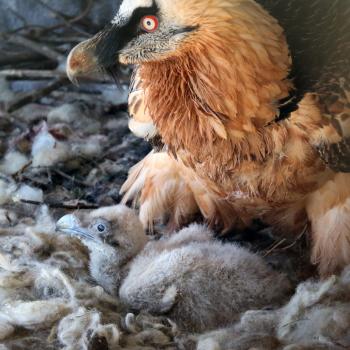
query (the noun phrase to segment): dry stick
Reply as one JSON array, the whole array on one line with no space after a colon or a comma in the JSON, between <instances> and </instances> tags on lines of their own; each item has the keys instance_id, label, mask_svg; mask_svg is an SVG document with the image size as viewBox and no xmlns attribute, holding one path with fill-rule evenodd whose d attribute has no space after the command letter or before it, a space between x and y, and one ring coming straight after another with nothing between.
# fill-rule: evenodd
<instances>
[{"instance_id":1,"label":"dry stick","mask_svg":"<svg viewBox=\"0 0 350 350\"><path fill-rule=\"evenodd\" d=\"M27 21L25 17L15 10L10 7L6 7L7 10L11 13L18 19L24 24L22 25L27 25Z\"/></svg>"},{"instance_id":2,"label":"dry stick","mask_svg":"<svg viewBox=\"0 0 350 350\"><path fill-rule=\"evenodd\" d=\"M78 180L75 178L69 175L58 169L53 168L52 170L57 174L62 177L75 183L79 185L85 186L86 187L90 187L90 185L88 183Z\"/></svg>"},{"instance_id":3,"label":"dry stick","mask_svg":"<svg viewBox=\"0 0 350 350\"><path fill-rule=\"evenodd\" d=\"M23 26L11 31L7 32L7 34L15 34L24 30L29 29L39 29L41 34L59 29L66 26L64 22L63 24L59 24L48 27L37 25L27 25ZM87 2L86 6L82 12L78 15L67 20L70 24L73 24L78 22L84 19L89 13L93 5L93 0L87 0Z\"/></svg>"},{"instance_id":4,"label":"dry stick","mask_svg":"<svg viewBox=\"0 0 350 350\"><path fill-rule=\"evenodd\" d=\"M56 10L41 0L36 0L40 5L44 7L48 10L55 16L63 21L65 26L70 28L75 31L88 37L91 35L91 34L75 26L74 24L76 21L75 19L71 20L67 19L68 16L67 16L60 12ZM92 5L92 1L90 1L88 5L84 12L85 13L84 18L86 14L87 15L90 10ZM78 19L82 18L79 14Z\"/></svg>"},{"instance_id":5,"label":"dry stick","mask_svg":"<svg viewBox=\"0 0 350 350\"><path fill-rule=\"evenodd\" d=\"M302 231L292 243L285 247L281 248L282 251L288 250L289 249L296 245L299 240L306 234L308 229L308 225L305 225L304 229Z\"/></svg>"},{"instance_id":6,"label":"dry stick","mask_svg":"<svg viewBox=\"0 0 350 350\"><path fill-rule=\"evenodd\" d=\"M24 203L25 204L30 204L39 206L42 205L46 205L50 208L59 209L57 208L73 210L82 209L97 209L98 207L97 205L91 204L82 203L78 203L74 205L73 204L55 203L50 203L34 201L21 199L20 202Z\"/></svg>"},{"instance_id":7,"label":"dry stick","mask_svg":"<svg viewBox=\"0 0 350 350\"><path fill-rule=\"evenodd\" d=\"M12 124L14 126L18 128L22 131L24 131L28 130L28 125L25 123L21 122L14 118L4 111L0 110L0 118L5 120Z\"/></svg>"},{"instance_id":8,"label":"dry stick","mask_svg":"<svg viewBox=\"0 0 350 350\"><path fill-rule=\"evenodd\" d=\"M308 225L305 225L304 229L302 231L292 243L284 247L280 248L280 251L285 251L291 248L296 245L299 240L304 236L307 231L308 227ZM264 257L268 256L269 255L274 251L283 243L287 240L284 238L272 246L263 256Z\"/></svg>"},{"instance_id":9,"label":"dry stick","mask_svg":"<svg viewBox=\"0 0 350 350\"><path fill-rule=\"evenodd\" d=\"M58 70L43 70L21 69L8 69L4 70L0 70L0 77L4 77L10 79L36 80L56 79L61 78L66 78L67 76L65 72ZM84 79L80 79L83 81L101 83L113 83L107 79L96 77L84 77Z\"/></svg>"},{"instance_id":10,"label":"dry stick","mask_svg":"<svg viewBox=\"0 0 350 350\"><path fill-rule=\"evenodd\" d=\"M45 45L39 44L32 40L26 38L20 35L12 34L10 35L6 34L1 35L4 36L10 42L17 45L26 47L30 49L35 52L39 53L44 56L47 57L57 63L65 62L66 58L63 54L61 54L49 47Z\"/></svg>"},{"instance_id":11,"label":"dry stick","mask_svg":"<svg viewBox=\"0 0 350 350\"><path fill-rule=\"evenodd\" d=\"M75 23L83 19L88 15L92 8L93 4L93 0L86 0L87 3L83 11L77 16L69 20L70 23Z\"/></svg>"},{"instance_id":12,"label":"dry stick","mask_svg":"<svg viewBox=\"0 0 350 350\"><path fill-rule=\"evenodd\" d=\"M45 87L37 90L32 93L27 93L22 95L15 99L11 102L9 104L7 107L7 113L11 113L28 104L36 101L43 97L47 96L47 95L63 86L67 85L70 81L66 78L60 78L53 81L53 82L49 84Z\"/></svg>"},{"instance_id":13,"label":"dry stick","mask_svg":"<svg viewBox=\"0 0 350 350\"><path fill-rule=\"evenodd\" d=\"M62 71L54 70L41 70L21 69L9 69L5 70L1 70L0 73L0 77L5 77L11 79L37 80L42 79L53 79L64 78L66 77L66 73Z\"/></svg>"},{"instance_id":14,"label":"dry stick","mask_svg":"<svg viewBox=\"0 0 350 350\"><path fill-rule=\"evenodd\" d=\"M284 237L283 239L274 244L263 256L264 257L268 256L269 255L282 244L287 240Z\"/></svg>"},{"instance_id":15,"label":"dry stick","mask_svg":"<svg viewBox=\"0 0 350 350\"><path fill-rule=\"evenodd\" d=\"M18 52L20 53L16 53L10 54L2 53L2 55L0 58L0 66L8 65L12 65L15 63L19 63L31 61L41 59L42 55L32 52Z\"/></svg>"},{"instance_id":16,"label":"dry stick","mask_svg":"<svg viewBox=\"0 0 350 350\"><path fill-rule=\"evenodd\" d=\"M77 36L69 35L71 36L64 35L63 37L62 33L60 37L49 36L51 37L42 37L38 38L39 43L40 42L51 43L55 45L68 44L75 44L75 45L82 42L82 41L86 40L86 36L81 35L81 36L75 35Z\"/></svg>"}]
</instances>

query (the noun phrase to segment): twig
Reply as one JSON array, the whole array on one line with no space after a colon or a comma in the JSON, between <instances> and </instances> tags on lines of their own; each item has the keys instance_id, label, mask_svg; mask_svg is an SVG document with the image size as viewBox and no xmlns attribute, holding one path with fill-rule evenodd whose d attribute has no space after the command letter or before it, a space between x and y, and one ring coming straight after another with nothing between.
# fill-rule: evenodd
<instances>
[{"instance_id":1,"label":"twig","mask_svg":"<svg viewBox=\"0 0 350 350\"><path fill-rule=\"evenodd\" d=\"M64 178L69 180L79 185L85 186L86 187L90 187L90 185L82 181L80 181L69 175L58 169L52 168L53 171L57 174Z\"/></svg>"},{"instance_id":2,"label":"twig","mask_svg":"<svg viewBox=\"0 0 350 350\"><path fill-rule=\"evenodd\" d=\"M75 17L70 18L61 13L59 14L65 18L69 18L65 20L65 23L56 24L49 27L45 26L35 25L26 25L7 32L7 34L15 34L26 30L28 31L37 29L38 31L38 35L39 37L48 32L54 31L63 27L67 27L67 23L69 23L69 27L71 27L74 31L78 28L75 26L72 28L71 25L75 23L80 22L85 19L85 18L89 13L93 5L93 0L88 0L87 4L83 11L80 13ZM99 28L94 28L92 29L96 30ZM88 36L92 35L89 32ZM55 11L59 13L58 11L54 10ZM90 25L93 26L93 24Z\"/></svg>"},{"instance_id":3,"label":"twig","mask_svg":"<svg viewBox=\"0 0 350 350\"><path fill-rule=\"evenodd\" d=\"M36 101L43 97L47 96L47 95L63 86L68 84L69 80L66 78L60 78L55 80L44 88L37 90L31 93L24 94L20 96L8 104L7 109L7 113L11 113L28 104Z\"/></svg>"},{"instance_id":4,"label":"twig","mask_svg":"<svg viewBox=\"0 0 350 350\"><path fill-rule=\"evenodd\" d=\"M10 42L14 44L26 47L33 51L38 53L58 63L65 62L66 58L65 56L49 47L45 45L36 43L35 41L28 39L23 36L15 34L2 34L2 36Z\"/></svg>"},{"instance_id":5,"label":"twig","mask_svg":"<svg viewBox=\"0 0 350 350\"><path fill-rule=\"evenodd\" d=\"M25 131L28 129L28 125L24 123L19 121L11 116L5 112L0 110L0 118L5 120L5 119L10 123L21 130L21 131Z\"/></svg>"},{"instance_id":6,"label":"twig","mask_svg":"<svg viewBox=\"0 0 350 350\"><path fill-rule=\"evenodd\" d=\"M38 3L54 14L54 16L62 20L66 26L79 33L89 37L90 35L91 34L73 25L77 22L82 18L83 18L88 14L90 10L92 5L92 1L89 1L89 3L83 14L76 17L72 19L67 19L68 16L67 16L51 7L51 6L47 4L41 0L37 0Z\"/></svg>"},{"instance_id":7,"label":"twig","mask_svg":"<svg viewBox=\"0 0 350 350\"><path fill-rule=\"evenodd\" d=\"M54 70L41 70L19 69L8 69L6 70L1 70L0 73L0 77L4 77L12 79L36 80L43 79L65 78L66 77L66 73L62 71Z\"/></svg>"},{"instance_id":8,"label":"twig","mask_svg":"<svg viewBox=\"0 0 350 350\"><path fill-rule=\"evenodd\" d=\"M292 243L285 247L281 248L282 252L283 251L287 250L291 248L304 236L307 231L308 227L308 225L305 225L304 229L302 231Z\"/></svg>"},{"instance_id":9,"label":"twig","mask_svg":"<svg viewBox=\"0 0 350 350\"><path fill-rule=\"evenodd\" d=\"M18 19L24 24L22 25L27 25L27 22L24 16L23 16L18 12L12 8L11 7L7 7L7 10L11 13Z\"/></svg>"},{"instance_id":10,"label":"twig","mask_svg":"<svg viewBox=\"0 0 350 350\"><path fill-rule=\"evenodd\" d=\"M70 23L75 23L82 20L83 19L88 15L92 8L93 4L93 0L87 0L87 3L83 11L77 16L69 20Z\"/></svg>"},{"instance_id":11,"label":"twig","mask_svg":"<svg viewBox=\"0 0 350 350\"><path fill-rule=\"evenodd\" d=\"M35 205L37 206L46 205L50 208L57 209L66 209L70 210L87 209L96 209L99 207L96 205L83 202L78 202L75 204L69 204L61 203L57 202L57 203L42 202L27 200L21 199L20 202L27 204Z\"/></svg>"},{"instance_id":12,"label":"twig","mask_svg":"<svg viewBox=\"0 0 350 350\"><path fill-rule=\"evenodd\" d=\"M78 36L66 35L62 36L62 34L58 37L41 37L37 39L38 41L48 43L52 43L56 45L58 44L62 45L62 44L66 45L67 44L71 44L75 45L85 40L86 40L86 36Z\"/></svg>"},{"instance_id":13,"label":"twig","mask_svg":"<svg viewBox=\"0 0 350 350\"><path fill-rule=\"evenodd\" d=\"M66 78L67 76L65 72L60 70L44 70L22 69L8 69L4 70L0 70L0 77L4 77L9 79L38 80L55 79L62 78ZM98 83L112 83L112 81L108 81L108 79L96 77L84 77L83 81ZM121 105L120 109L125 110L125 105Z\"/></svg>"},{"instance_id":14,"label":"twig","mask_svg":"<svg viewBox=\"0 0 350 350\"><path fill-rule=\"evenodd\" d=\"M30 61L37 60L42 58L42 55L36 54L38 53L28 52L20 52L18 53L9 54L3 53L3 54L0 58L0 66L9 65L13 65L17 63L27 62Z\"/></svg>"},{"instance_id":15,"label":"twig","mask_svg":"<svg viewBox=\"0 0 350 350\"><path fill-rule=\"evenodd\" d=\"M287 240L285 238L281 240L272 246L263 256L264 257L268 256L269 255L277 248Z\"/></svg>"},{"instance_id":16,"label":"twig","mask_svg":"<svg viewBox=\"0 0 350 350\"><path fill-rule=\"evenodd\" d=\"M302 231L292 243L284 247L280 248L280 251L285 251L291 248L296 245L296 244L303 236L307 231L308 227L308 225L305 225L304 229ZM264 257L268 256L269 255L275 250L283 243L287 240L284 238L272 246L263 256Z\"/></svg>"}]
</instances>

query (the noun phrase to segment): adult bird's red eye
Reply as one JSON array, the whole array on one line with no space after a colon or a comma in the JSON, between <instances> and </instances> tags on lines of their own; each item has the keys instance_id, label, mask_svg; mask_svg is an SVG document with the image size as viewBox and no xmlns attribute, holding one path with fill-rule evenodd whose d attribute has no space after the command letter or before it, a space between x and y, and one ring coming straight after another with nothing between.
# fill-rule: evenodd
<instances>
[{"instance_id":1,"label":"adult bird's red eye","mask_svg":"<svg viewBox=\"0 0 350 350\"><path fill-rule=\"evenodd\" d=\"M144 16L141 20L141 28L145 31L150 33L153 32L158 29L159 23L158 18L155 16L151 16Z\"/></svg>"}]
</instances>

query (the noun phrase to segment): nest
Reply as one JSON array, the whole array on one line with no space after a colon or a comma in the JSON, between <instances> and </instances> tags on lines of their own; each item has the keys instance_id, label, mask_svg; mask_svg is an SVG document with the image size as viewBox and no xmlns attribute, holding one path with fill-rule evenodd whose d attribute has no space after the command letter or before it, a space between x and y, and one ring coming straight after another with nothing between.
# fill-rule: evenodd
<instances>
[{"instance_id":1,"label":"nest","mask_svg":"<svg viewBox=\"0 0 350 350\"><path fill-rule=\"evenodd\" d=\"M70 211L85 208L90 209L120 203L119 190L127 175L129 168L149 152L149 146L128 133L126 106L128 71L121 78L121 86L118 90L110 79L97 79L81 85L79 89L70 85L62 69L66 55L75 44L90 36L86 31L91 28L98 29L86 20L93 1L89 0L84 11L76 17L70 17L49 7L41 0L39 11L44 7L61 22L51 28L38 28L26 23L15 31L3 34L0 83L0 349L90 349L151 349L248 350L350 349L350 269L345 270L341 278L334 277L322 282L312 280L301 282L314 275L303 240L305 231L295 241L277 240L267 231L263 234L252 232L248 235L228 237L256 252L260 252L271 265L287 274L298 287L295 294L285 306L277 310L254 310L246 312L237 323L228 328L201 335L193 335L180 332L175 322L165 317L143 314L134 315L120 305L118 298L111 296L91 280L88 270L88 253L78 240L57 234L54 229L54 220Z\"/></svg>"}]
</instances>

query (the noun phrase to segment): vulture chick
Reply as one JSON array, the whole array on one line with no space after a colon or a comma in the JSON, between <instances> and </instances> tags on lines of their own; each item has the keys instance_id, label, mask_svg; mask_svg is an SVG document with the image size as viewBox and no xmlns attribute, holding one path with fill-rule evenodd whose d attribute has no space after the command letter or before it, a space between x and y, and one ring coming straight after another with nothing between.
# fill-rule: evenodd
<instances>
[{"instance_id":1,"label":"vulture chick","mask_svg":"<svg viewBox=\"0 0 350 350\"><path fill-rule=\"evenodd\" d=\"M207 227L195 224L159 241L149 241L136 214L130 209L124 206L117 206L98 209L86 214L80 219L73 215L64 216L57 222L57 229L80 238L90 251L90 271L93 278L107 291L112 294L119 294L120 299L129 309L138 311L145 310L154 314L166 314L177 322L181 328L191 331L202 331L229 324L238 318L240 313L251 308L258 308L281 302L290 289L290 284L285 276L271 270L261 258L240 247L230 244L223 244L213 238L213 234Z\"/></svg>"},{"instance_id":2,"label":"vulture chick","mask_svg":"<svg viewBox=\"0 0 350 350\"><path fill-rule=\"evenodd\" d=\"M131 117L130 128L136 134L156 142L156 149L131 170L129 178L123 188L125 200L136 199L140 205L140 216L145 227L155 221L170 217L170 225L179 226L199 210L208 222L224 229L248 227L256 218L277 229L297 234L310 222L313 246L312 261L319 264L321 275L327 275L340 270L350 262L350 96L350 1L301 0L122 0L114 19L103 31L73 49L68 59L67 72L71 79L100 70L115 74L119 64L135 64L134 80L129 101Z\"/></svg>"}]
</instances>

